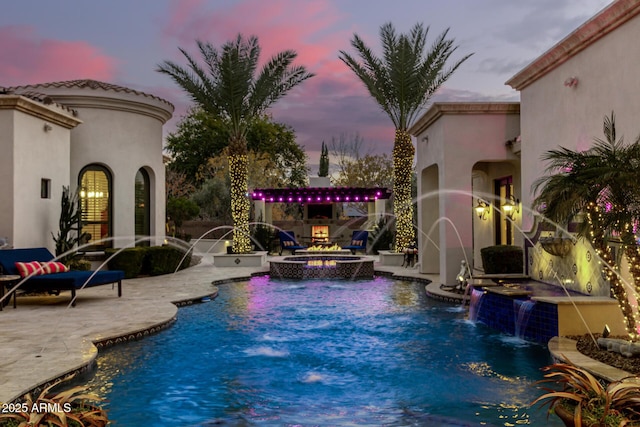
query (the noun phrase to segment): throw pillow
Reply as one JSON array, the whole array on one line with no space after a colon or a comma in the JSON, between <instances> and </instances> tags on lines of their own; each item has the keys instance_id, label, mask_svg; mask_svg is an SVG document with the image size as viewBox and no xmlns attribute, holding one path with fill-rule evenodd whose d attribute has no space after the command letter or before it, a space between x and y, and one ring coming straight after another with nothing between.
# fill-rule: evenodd
<instances>
[{"instance_id":1,"label":"throw pillow","mask_svg":"<svg viewBox=\"0 0 640 427\"><path fill-rule=\"evenodd\" d=\"M41 275L42 271L40 263L37 261L33 261L31 262L15 262L15 266L19 273L22 278L33 275Z\"/></svg>"},{"instance_id":2,"label":"throw pillow","mask_svg":"<svg viewBox=\"0 0 640 427\"><path fill-rule=\"evenodd\" d=\"M45 262L41 263L43 270L43 274L52 274L65 272L69 271L69 268L64 264L60 262L54 261L48 261L50 262Z\"/></svg>"}]
</instances>

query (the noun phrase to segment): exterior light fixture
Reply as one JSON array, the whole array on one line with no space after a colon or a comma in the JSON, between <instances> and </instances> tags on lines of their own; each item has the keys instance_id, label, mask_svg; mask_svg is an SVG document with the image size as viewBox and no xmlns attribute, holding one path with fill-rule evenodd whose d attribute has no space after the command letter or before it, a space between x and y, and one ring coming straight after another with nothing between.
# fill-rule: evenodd
<instances>
[{"instance_id":1,"label":"exterior light fixture","mask_svg":"<svg viewBox=\"0 0 640 427\"><path fill-rule=\"evenodd\" d=\"M476 205L474 209L475 209L476 213L481 220L487 220L488 215L490 211L490 205L485 202L484 200L478 199L478 204Z\"/></svg>"},{"instance_id":2,"label":"exterior light fixture","mask_svg":"<svg viewBox=\"0 0 640 427\"><path fill-rule=\"evenodd\" d=\"M502 209L505 214L510 220L514 219L515 214L519 212L519 199L514 198L514 196L510 195L502 206Z\"/></svg>"},{"instance_id":3,"label":"exterior light fixture","mask_svg":"<svg viewBox=\"0 0 640 427\"><path fill-rule=\"evenodd\" d=\"M569 76L564 82L564 86L571 88L575 88L578 84L579 80L576 76Z\"/></svg>"}]
</instances>

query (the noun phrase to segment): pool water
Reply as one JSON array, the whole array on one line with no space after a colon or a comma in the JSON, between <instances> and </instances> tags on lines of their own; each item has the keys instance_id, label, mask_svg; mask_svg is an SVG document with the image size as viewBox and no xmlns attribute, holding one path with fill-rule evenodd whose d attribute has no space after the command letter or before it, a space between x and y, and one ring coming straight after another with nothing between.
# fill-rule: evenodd
<instances>
[{"instance_id":1,"label":"pool water","mask_svg":"<svg viewBox=\"0 0 640 427\"><path fill-rule=\"evenodd\" d=\"M539 394L532 382L541 378L540 368L552 362L545 346L525 342L467 321L463 308L426 298L423 284L380 278L355 282L323 280L296 281L274 280L264 275L245 282L221 284L218 297L210 302L179 309L177 323L165 332L100 353L97 372L90 382L92 390L105 398L109 416L119 426L199 426L203 425L310 426L468 426L563 425L552 416L547 419L546 410L527 405Z\"/></svg>"}]
</instances>

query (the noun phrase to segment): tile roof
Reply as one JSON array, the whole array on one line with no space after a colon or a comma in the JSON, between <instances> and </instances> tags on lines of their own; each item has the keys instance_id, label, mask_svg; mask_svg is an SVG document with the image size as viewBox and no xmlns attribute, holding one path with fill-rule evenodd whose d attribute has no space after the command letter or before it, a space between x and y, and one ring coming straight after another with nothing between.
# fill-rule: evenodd
<instances>
[{"instance_id":1,"label":"tile roof","mask_svg":"<svg viewBox=\"0 0 640 427\"><path fill-rule=\"evenodd\" d=\"M36 84L32 85L27 85L4 88L7 90L22 94L25 89L40 88L80 88L101 89L107 91L121 92L124 93L138 95L157 100L165 103L173 107L173 104L164 99L154 95L117 85L89 79L82 79L80 80L74 80L54 82Z\"/></svg>"},{"instance_id":2,"label":"tile roof","mask_svg":"<svg viewBox=\"0 0 640 427\"><path fill-rule=\"evenodd\" d=\"M40 92L35 91L31 90L14 90L17 88L0 87L0 95L17 95L22 96L31 100L39 102L45 105L53 105L72 114L75 118L77 115L77 110L71 108L59 103L55 102L52 98L47 95Z\"/></svg>"}]
</instances>

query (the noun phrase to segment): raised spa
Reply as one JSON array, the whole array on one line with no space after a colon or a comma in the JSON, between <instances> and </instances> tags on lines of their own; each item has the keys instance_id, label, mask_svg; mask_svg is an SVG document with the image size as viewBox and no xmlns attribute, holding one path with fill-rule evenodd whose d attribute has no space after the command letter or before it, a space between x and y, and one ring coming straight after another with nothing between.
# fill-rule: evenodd
<instances>
[{"instance_id":1,"label":"raised spa","mask_svg":"<svg viewBox=\"0 0 640 427\"><path fill-rule=\"evenodd\" d=\"M297 255L284 257L280 259L270 261L270 273L271 277L283 279L335 278L350 279L372 279L374 275L374 259L364 256L341 256L333 255L319 254L317 255Z\"/></svg>"}]
</instances>

